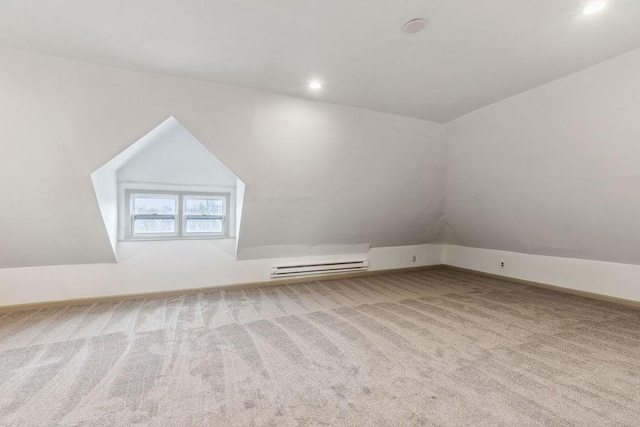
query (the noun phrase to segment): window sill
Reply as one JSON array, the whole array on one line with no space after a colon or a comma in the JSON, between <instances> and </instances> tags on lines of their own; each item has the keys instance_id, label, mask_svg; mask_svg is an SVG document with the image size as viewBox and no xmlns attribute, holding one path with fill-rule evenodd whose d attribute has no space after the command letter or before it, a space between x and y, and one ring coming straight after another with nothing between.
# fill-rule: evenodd
<instances>
[{"instance_id":1,"label":"window sill","mask_svg":"<svg viewBox=\"0 0 640 427\"><path fill-rule=\"evenodd\" d=\"M164 238L137 238L123 239L119 239L118 242L127 242L125 243L133 242L137 242L164 241L181 241L204 240L235 240L235 237L221 236L206 236L208 237L200 236L195 237L170 237Z\"/></svg>"}]
</instances>

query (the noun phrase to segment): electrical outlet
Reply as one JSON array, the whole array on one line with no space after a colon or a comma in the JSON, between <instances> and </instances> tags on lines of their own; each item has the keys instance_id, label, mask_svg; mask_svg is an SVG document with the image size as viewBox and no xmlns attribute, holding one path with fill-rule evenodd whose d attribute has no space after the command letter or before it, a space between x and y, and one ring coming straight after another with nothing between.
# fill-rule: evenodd
<instances>
[{"instance_id":1,"label":"electrical outlet","mask_svg":"<svg viewBox=\"0 0 640 427\"><path fill-rule=\"evenodd\" d=\"M499 261L500 268L504 269L505 267L505 262L503 261Z\"/></svg>"},{"instance_id":2,"label":"electrical outlet","mask_svg":"<svg viewBox=\"0 0 640 427\"><path fill-rule=\"evenodd\" d=\"M413 261L415 263L417 259L416 255L413 255L412 259L412 263Z\"/></svg>"}]
</instances>

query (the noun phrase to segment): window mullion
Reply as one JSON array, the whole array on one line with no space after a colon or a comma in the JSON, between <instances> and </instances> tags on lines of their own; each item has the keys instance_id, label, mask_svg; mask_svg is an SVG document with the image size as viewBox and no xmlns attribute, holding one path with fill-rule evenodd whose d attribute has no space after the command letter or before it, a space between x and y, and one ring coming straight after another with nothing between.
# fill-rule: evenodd
<instances>
[{"instance_id":1,"label":"window mullion","mask_svg":"<svg viewBox=\"0 0 640 427\"><path fill-rule=\"evenodd\" d=\"M176 226L178 227L178 236L180 237L184 237L184 198L183 194L179 194L178 197L178 217Z\"/></svg>"}]
</instances>

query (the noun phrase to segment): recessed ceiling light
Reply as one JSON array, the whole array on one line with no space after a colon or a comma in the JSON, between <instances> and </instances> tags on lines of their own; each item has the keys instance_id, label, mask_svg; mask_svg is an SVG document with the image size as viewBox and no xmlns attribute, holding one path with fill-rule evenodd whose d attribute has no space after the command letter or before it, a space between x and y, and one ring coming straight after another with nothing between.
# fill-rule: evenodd
<instances>
[{"instance_id":1,"label":"recessed ceiling light","mask_svg":"<svg viewBox=\"0 0 640 427\"><path fill-rule=\"evenodd\" d=\"M322 83L321 83L318 81L311 81L308 85L308 87L312 89L317 90L322 88Z\"/></svg>"},{"instance_id":2,"label":"recessed ceiling light","mask_svg":"<svg viewBox=\"0 0 640 427\"><path fill-rule=\"evenodd\" d=\"M598 12L602 10L608 5L609 1L607 0L596 0L598 1L593 1L586 6L583 10L583 14L588 15L590 15Z\"/></svg>"},{"instance_id":3,"label":"recessed ceiling light","mask_svg":"<svg viewBox=\"0 0 640 427\"><path fill-rule=\"evenodd\" d=\"M417 18L419 19L415 19L408 21L405 25L404 23L403 30L404 32L410 34L414 34L423 31L427 26L427 21L423 19Z\"/></svg>"}]
</instances>

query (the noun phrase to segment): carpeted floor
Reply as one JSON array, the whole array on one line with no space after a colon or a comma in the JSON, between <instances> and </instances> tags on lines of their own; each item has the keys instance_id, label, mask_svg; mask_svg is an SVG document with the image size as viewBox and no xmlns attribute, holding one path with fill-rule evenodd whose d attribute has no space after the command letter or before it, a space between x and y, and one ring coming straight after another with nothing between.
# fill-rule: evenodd
<instances>
[{"instance_id":1,"label":"carpeted floor","mask_svg":"<svg viewBox=\"0 0 640 427\"><path fill-rule=\"evenodd\" d=\"M458 425L640 425L640 310L613 304L443 269L244 290L218 291L173 297L98 304L0 315L0 426L98 425L217 426L226 425L333 425L337 426Z\"/></svg>"}]
</instances>

